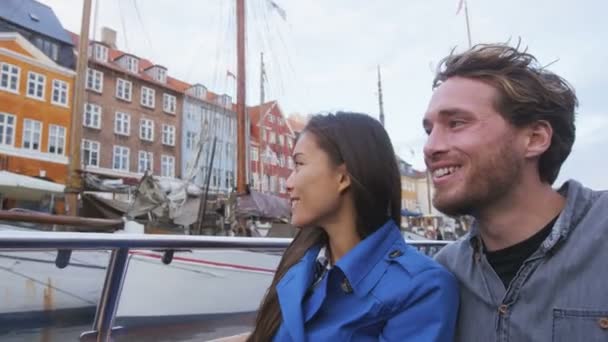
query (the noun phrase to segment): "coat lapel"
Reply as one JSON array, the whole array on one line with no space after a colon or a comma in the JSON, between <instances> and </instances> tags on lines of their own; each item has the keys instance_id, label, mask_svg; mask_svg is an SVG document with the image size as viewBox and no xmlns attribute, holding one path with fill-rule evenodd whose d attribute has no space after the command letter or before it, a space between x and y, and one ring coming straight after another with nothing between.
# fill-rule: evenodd
<instances>
[{"instance_id":1,"label":"coat lapel","mask_svg":"<svg viewBox=\"0 0 608 342\"><path fill-rule=\"evenodd\" d=\"M305 255L300 262L291 267L289 270L277 285L277 292L283 320L283 324L291 337L295 341L305 341L304 325L305 321L303 317L302 302L305 295L312 283L314 274L314 265L320 248L311 248Z\"/></svg>"}]
</instances>

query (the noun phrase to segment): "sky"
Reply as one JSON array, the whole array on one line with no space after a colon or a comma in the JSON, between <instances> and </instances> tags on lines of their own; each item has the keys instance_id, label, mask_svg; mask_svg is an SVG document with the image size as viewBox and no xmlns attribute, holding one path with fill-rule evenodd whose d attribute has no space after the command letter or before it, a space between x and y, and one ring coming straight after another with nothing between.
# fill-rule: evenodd
<instances>
[{"instance_id":1,"label":"sky","mask_svg":"<svg viewBox=\"0 0 608 342\"><path fill-rule=\"evenodd\" d=\"M260 103L260 52L264 53L266 73L265 100L277 100L285 113L313 113L341 110L357 111L378 117L377 65L381 67L386 128L399 155L419 169L424 169L422 149L425 139L421 121L432 93L431 84L437 63L452 50L461 51L468 46L464 11L456 14L459 0L273 0L284 12L285 16L271 6L269 0L247 0L247 99L249 106ZM473 43L520 42L546 66L570 82L576 90L580 103L577 113L577 138L571 155L564 165L556 186L573 177L591 188L608 189L608 152L608 111L602 102L607 91L608 69L608 22L604 19L608 10L608 2L600 0L526 0L495 1L467 0ZM119 48L167 67L171 76L192 83L202 83L212 91L234 95L234 81L225 75L227 71L235 72L235 0L98 0L93 23L97 40L102 25L117 30ZM82 0L39 0L53 8L65 28L79 33L82 10Z\"/></svg>"}]
</instances>

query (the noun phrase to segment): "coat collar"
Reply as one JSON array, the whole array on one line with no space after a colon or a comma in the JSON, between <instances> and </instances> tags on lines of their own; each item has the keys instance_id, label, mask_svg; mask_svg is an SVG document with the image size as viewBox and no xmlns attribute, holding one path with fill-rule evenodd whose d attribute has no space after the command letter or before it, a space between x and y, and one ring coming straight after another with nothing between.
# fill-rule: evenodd
<instances>
[{"instance_id":1,"label":"coat collar","mask_svg":"<svg viewBox=\"0 0 608 342\"><path fill-rule=\"evenodd\" d=\"M393 220L388 220L385 224L376 231L364 239L338 261L335 266L343 272L355 294L361 297L365 296L371 291L385 271L389 264L388 262L384 262L385 257L394 250L398 248L402 254L406 247L404 239L399 229Z\"/></svg>"}]
</instances>

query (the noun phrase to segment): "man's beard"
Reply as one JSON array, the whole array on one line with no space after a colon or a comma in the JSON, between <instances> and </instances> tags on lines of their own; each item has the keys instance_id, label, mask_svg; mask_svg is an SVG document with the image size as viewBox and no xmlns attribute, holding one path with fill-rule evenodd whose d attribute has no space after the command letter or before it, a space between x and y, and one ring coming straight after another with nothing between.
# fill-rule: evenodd
<instances>
[{"instance_id":1,"label":"man's beard","mask_svg":"<svg viewBox=\"0 0 608 342\"><path fill-rule=\"evenodd\" d=\"M463 184L456 184L451 185L458 188L455 194L447 194L441 197L440 192L436 192L433 199L434 206L440 211L449 216L469 215L476 216L475 214L484 208L492 205L505 196L510 191L517 186L520 180L523 165L523 161L519 159L515 152L511 147L512 139L506 139L502 146L490 155L483 156L482 159L477 160L478 163L470 168Z\"/></svg>"}]
</instances>

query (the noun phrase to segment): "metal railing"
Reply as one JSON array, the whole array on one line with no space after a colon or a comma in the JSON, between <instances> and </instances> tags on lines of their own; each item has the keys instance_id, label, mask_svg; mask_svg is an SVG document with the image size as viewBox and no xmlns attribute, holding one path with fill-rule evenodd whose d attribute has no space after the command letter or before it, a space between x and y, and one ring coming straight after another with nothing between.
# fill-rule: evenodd
<instances>
[{"instance_id":1,"label":"metal railing","mask_svg":"<svg viewBox=\"0 0 608 342\"><path fill-rule=\"evenodd\" d=\"M245 249L255 251L284 250L293 239L287 238L218 237L210 236L151 235L57 232L18 232L6 231L0 233L0 251L57 251L56 266L62 269L68 265L72 250L110 251L111 255L106 271L104 283L96 310L92 330L81 334L80 341L109 341L114 327L113 325L128 267L129 251L133 249L158 250L165 252L162 261L167 264L172 261L174 251L178 250L201 249ZM408 241L409 244L428 254L432 254L448 243L445 241Z\"/></svg>"}]
</instances>

